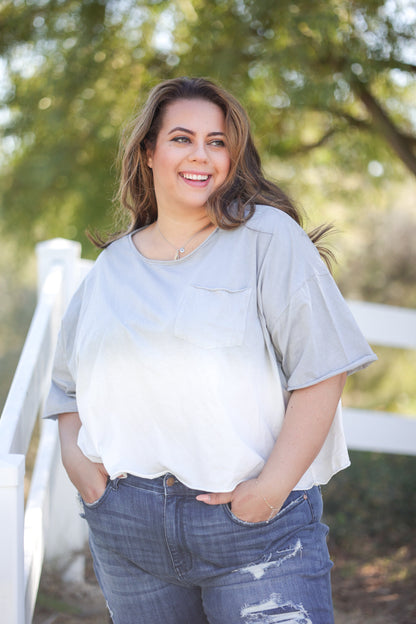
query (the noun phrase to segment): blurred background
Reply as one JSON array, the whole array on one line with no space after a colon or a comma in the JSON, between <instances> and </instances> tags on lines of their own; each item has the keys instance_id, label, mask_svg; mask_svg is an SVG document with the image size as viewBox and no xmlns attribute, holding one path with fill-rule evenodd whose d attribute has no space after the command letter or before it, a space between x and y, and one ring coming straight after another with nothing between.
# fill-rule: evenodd
<instances>
[{"instance_id":1,"label":"blurred background","mask_svg":"<svg viewBox=\"0 0 416 624\"><path fill-rule=\"evenodd\" d=\"M230 90L247 108L266 172L304 209L306 230L326 221L337 228L329 241L337 257L335 277L346 298L416 308L416 5L414 0L184 0L135 2L131 0L1 0L0 13L0 407L4 402L35 305L36 275L34 244L56 236L81 241L84 257L95 258L96 251L85 236L85 229L110 230L114 224L112 199L117 183L116 155L121 131L150 90L160 80L182 75L210 77ZM353 466L327 486L326 515L332 529L331 543L337 565L338 603L353 608L361 598L369 615L401 606L400 619L388 621L415 622L416 612L414 594L416 539L414 530L416 458L353 452ZM348 381L345 405L416 415L416 352L378 347L379 362Z\"/></svg>"}]
</instances>

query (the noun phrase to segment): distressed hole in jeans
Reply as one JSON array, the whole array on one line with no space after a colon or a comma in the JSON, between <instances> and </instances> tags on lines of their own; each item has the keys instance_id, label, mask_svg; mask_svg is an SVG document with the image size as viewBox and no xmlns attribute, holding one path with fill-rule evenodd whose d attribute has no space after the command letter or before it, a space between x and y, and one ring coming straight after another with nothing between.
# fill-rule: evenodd
<instances>
[{"instance_id":1,"label":"distressed hole in jeans","mask_svg":"<svg viewBox=\"0 0 416 624\"><path fill-rule=\"evenodd\" d=\"M106 606L109 613L109 615L111 619L112 621L113 619L113 613L107 600L106 602Z\"/></svg>"},{"instance_id":2,"label":"distressed hole in jeans","mask_svg":"<svg viewBox=\"0 0 416 624\"><path fill-rule=\"evenodd\" d=\"M269 599L261 603L249 606L244 606L241 611L241 617L248 624L274 624L278 623L283 624L287 623L308 624L312 624L312 620L309 617L307 612L301 604L296 604L290 601L285 601L277 594L272 594Z\"/></svg>"},{"instance_id":3,"label":"distressed hole in jeans","mask_svg":"<svg viewBox=\"0 0 416 624\"><path fill-rule=\"evenodd\" d=\"M251 564L243 568L240 568L234 571L243 574L252 574L253 579L257 580L261 579L269 568L276 568L281 566L290 559L301 553L302 549L302 545L300 539L298 539L295 545L284 553L280 553L280 558L272 560L273 553L267 556L264 561L255 564Z\"/></svg>"}]
</instances>

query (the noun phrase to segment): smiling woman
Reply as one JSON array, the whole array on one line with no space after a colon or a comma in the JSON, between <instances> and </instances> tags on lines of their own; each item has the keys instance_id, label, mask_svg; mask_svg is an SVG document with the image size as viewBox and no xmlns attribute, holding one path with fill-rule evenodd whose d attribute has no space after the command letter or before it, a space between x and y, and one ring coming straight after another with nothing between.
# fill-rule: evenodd
<instances>
[{"instance_id":1,"label":"smiling woman","mask_svg":"<svg viewBox=\"0 0 416 624\"><path fill-rule=\"evenodd\" d=\"M206 211L206 205L210 195L224 183L230 170L230 156L226 144L225 121L223 112L217 105L205 100L197 99L183 99L171 103L165 110L155 145L147 146L147 166L152 169L158 215L156 223L135 233L133 240L138 249L149 257L167 260L171 258L171 247L176 248L175 258L191 252L212 232L215 226L210 220Z\"/></svg>"},{"instance_id":2,"label":"smiling woman","mask_svg":"<svg viewBox=\"0 0 416 624\"><path fill-rule=\"evenodd\" d=\"M279 188L264 177L244 109L230 94L207 80L182 78L158 84L133 124L123 148L119 200L132 217L129 229L97 244L104 249L67 309L59 337L45 417L58 418L63 462L82 499L95 570L115 624L235 624L278 621L320 624L333 623L329 573L331 566L326 545L327 528L321 523L322 501L319 487L350 462L343 435L339 401L346 377L375 360L317 249L322 229L307 237L295 206Z\"/></svg>"}]
</instances>

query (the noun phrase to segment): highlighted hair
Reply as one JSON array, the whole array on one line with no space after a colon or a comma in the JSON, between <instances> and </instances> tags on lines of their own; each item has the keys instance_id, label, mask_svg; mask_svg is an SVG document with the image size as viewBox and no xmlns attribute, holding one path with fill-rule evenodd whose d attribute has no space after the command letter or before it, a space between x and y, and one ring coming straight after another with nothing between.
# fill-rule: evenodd
<instances>
[{"instance_id":1,"label":"highlighted hair","mask_svg":"<svg viewBox=\"0 0 416 624\"><path fill-rule=\"evenodd\" d=\"M96 247L105 248L113 241L139 228L150 224L157 220L157 205L153 182L153 174L147 163L147 150L154 148L163 120L163 114L169 104L178 100L203 99L215 104L224 112L227 142L231 163L230 171L224 183L213 192L207 203L207 213L212 223L223 229L233 229L246 222L254 213L256 204L270 205L286 213L302 227L302 215L289 197L275 184L264 177L261 166L261 160L252 138L248 116L239 102L225 90L207 79L183 77L164 81L152 89L143 108L124 131L119 151L120 171L119 187L115 199L122 213L130 215L130 224L126 229L116 232L104 239L97 235L88 235ZM321 239L331 230L331 226L321 226L308 234L317 247L322 257L329 267L334 257L331 251L322 245Z\"/></svg>"}]
</instances>

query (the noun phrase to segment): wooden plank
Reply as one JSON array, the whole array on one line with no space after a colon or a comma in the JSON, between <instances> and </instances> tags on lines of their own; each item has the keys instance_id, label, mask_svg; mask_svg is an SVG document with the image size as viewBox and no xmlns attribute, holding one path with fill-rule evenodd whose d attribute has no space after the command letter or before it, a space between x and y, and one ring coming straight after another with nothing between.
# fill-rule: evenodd
<instances>
[{"instance_id":1,"label":"wooden plank","mask_svg":"<svg viewBox=\"0 0 416 624\"><path fill-rule=\"evenodd\" d=\"M48 420L42 422L42 430L27 502L24 521L24 573L26 622L31 622L36 601L44 556L46 540L50 515L51 497L51 491L59 455L59 444L57 422Z\"/></svg>"},{"instance_id":2,"label":"wooden plank","mask_svg":"<svg viewBox=\"0 0 416 624\"><path fill-rule=\"evenodd\" d=\"M53 319L57 320L56 308L60 303L59 299L62 277L62 269L56 265L45 282L39 302L36 308L22 352L0 420L0 456L12 453L26 454L39 408L47 387L56 334Z\"/></svg>"},{"instance_id":3,"label":"wooden plank","mask_svg":"<svg viewBox=\"0 0 416 624\"><path fill-rule=\"evenodd\" d=\"M0 621L9 624L24 624L24 606L22 598L22 593L24 585L23 548L24 498L23 488L24 482L25 460L24 455L10 455L0 457L0 566Z\"/></svg>"},{"instance_id":4,"label":"wooden plank","mask_svg":"<svg viewBox=\"0 0 416 624\"><path fill-rule=\"evenodd\" d=\"M345 433L348 447L353 450L360 450L398 454L416 455L416 418L385 412L347 408L343 408L343 416Z\"/></svg>"},{"instance_id":5,"label":"wooden plank","mask_svg":"<svg viewBox=\"0 0 416 624\"><path fill-rule=\"evenodd\" d=\"M391 306L380 304L356 301L348 301L348 304L356 320L367 340L372 344L408 349L416 349L416 310Z\"/></svg>"}]
</instances>

